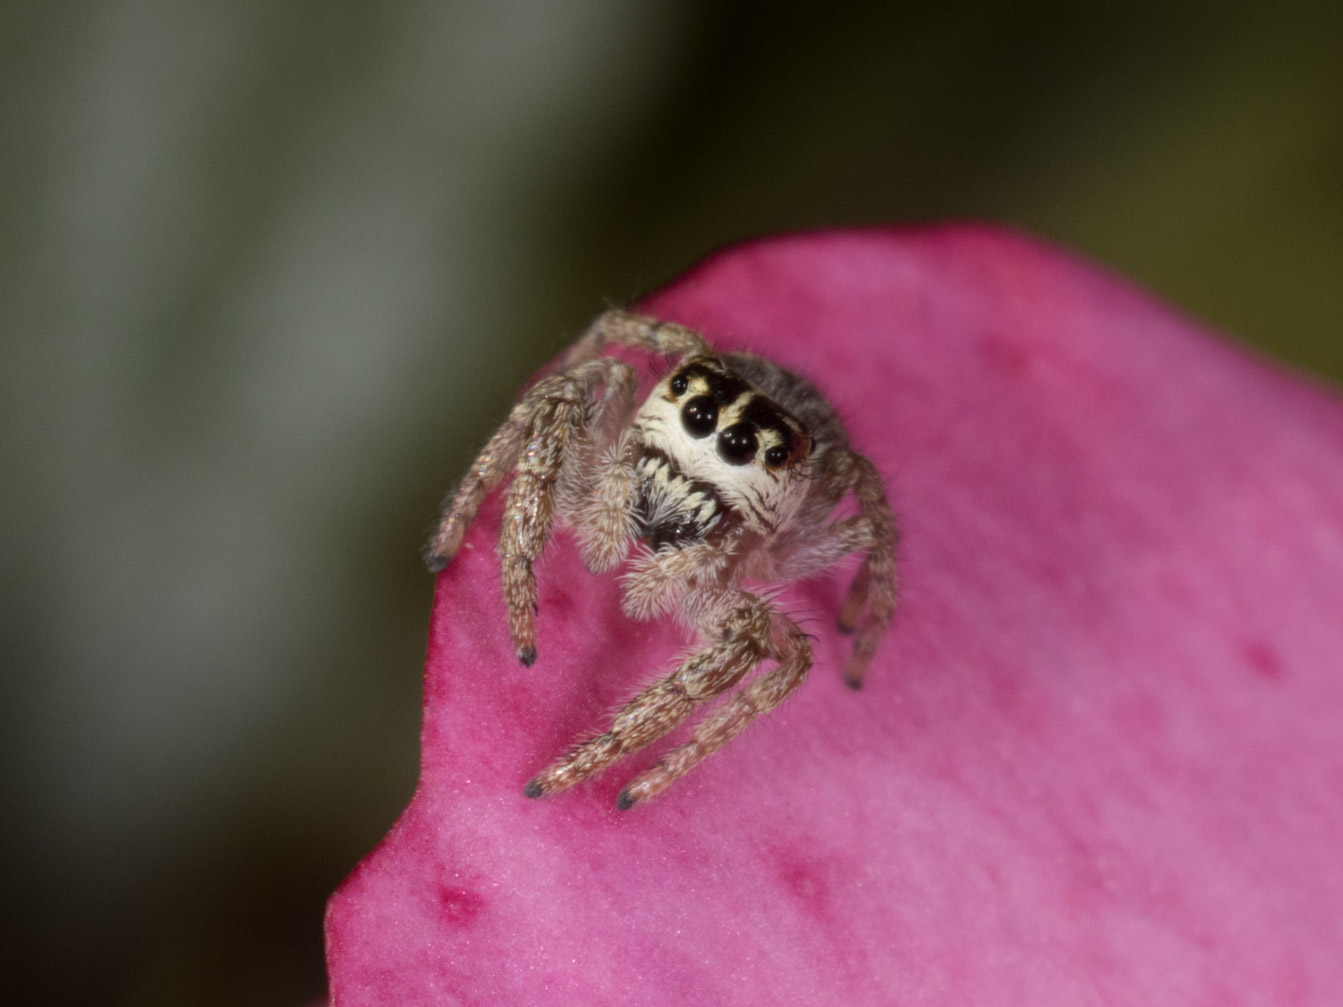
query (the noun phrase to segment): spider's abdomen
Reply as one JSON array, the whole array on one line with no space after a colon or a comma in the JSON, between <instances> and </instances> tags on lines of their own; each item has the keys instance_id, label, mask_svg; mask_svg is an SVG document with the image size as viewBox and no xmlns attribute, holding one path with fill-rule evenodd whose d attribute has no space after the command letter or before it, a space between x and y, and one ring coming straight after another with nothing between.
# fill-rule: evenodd
<instances>
[{"instance_id":1,"label":"spider's abdomen","mask_svg":"<svg viewBox=\"0 0 1343 1007\"><path fill-rule=\"evenodd\" d=\"M665 547L676 549L704 540L708 533L722 522L727 509L711 485L684 476L667 456L660 451L650 450L641 457L637 466L638 491L635 502L634 513L638 528L638 536L656 551Z\"/></svg>"}]
</instances>

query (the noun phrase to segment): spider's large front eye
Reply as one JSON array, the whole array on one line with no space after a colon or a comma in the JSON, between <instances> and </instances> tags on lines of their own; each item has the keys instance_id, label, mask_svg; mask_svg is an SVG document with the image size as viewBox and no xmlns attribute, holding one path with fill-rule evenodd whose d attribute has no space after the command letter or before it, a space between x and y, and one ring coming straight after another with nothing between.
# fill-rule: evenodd
<instances>
[{"instance_id":1,"label":"spider's large front eye","mask_svg":"<svg viewBox=\"0 0 1343 1007\"><path fill-rule=\"evenodd\" d=\"M670 389L674 395L679 396L684 394L688 389L689 383L689 379L684 373L680 373L672 378L669 385Z\"/></svg>"},{"instance_id":2,"label":"spider's large front eye","mask_svg":"<svg viewBox=\"0 0 1343 1007\"><path fill-rule=\"evenodd\" d=\"M717 443L718 454L723 460L733 465L745 465L753 459L757 450L757 440L753 427L746 423L737 423L723 430L719 435Z\"/></svg>"},{"instance_id":3,"label":"spider's large front eye","mask_svg":"<svg viewBox=\"0 0 1343 1007\"><path fill-rule=\"evenodd\" d=\"M718 406L710 396L697 396L686 403L681 412L682 425L693 437L700 438L706 436L716 428L718 416Z\"/></svg>"}]
</instances>

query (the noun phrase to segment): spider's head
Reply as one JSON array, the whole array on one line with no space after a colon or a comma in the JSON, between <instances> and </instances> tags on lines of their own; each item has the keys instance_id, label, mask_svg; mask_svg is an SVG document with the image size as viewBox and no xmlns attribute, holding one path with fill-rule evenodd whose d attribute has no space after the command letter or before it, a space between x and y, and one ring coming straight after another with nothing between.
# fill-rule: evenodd
<instances>
[{"instance_id":1,"label":"spider's head","mask_svg":"<svg viewBox=\"0 0 1343 1007\"><path fill-rule=\"evenodd\" d=\"M715 357L701 356L684 362L661 381L641 407L637 420L647 445L667 454L685 476L713 485L723 499L761 530L772 532L782 526L795 512L807 493L812 436L802 422Z\"/></svg>"}]
</instances>

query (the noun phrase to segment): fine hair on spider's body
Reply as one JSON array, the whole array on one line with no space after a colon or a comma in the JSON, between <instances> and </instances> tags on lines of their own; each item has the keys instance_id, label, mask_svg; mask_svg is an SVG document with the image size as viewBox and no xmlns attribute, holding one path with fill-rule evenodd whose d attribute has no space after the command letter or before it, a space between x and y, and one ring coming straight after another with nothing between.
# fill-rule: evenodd
<instances>
[{"instance_id":1,"label":"fine hair on spider's body","mask_svg":"<svg viewBox=\"0 0 1343 1007\"><path fill-rule=\"evenodd\" d=\"M745 589L744 582L779 585L814 575L854 551L865 554L840 614L840 630L857 633L845 680L857 689L892 618L896 601L896 525L879 475L870 461L854 451L834 409L811 383L763 358L742 352L717 353L694 329L621 310L604 312L563 358L560 367L525 391L450 498L425 556L432 570L448 565L486 494L512 473L498 548L511 638L523 666L535 662L537 585L531 567L549 539L556 516L576 531L587 569L601 573L625 561L635 543L641 543L624 578L623 610L632 619L646 619L675 612L700 636L704 647L630 699L605 732L583 741L525 785L530 798L559 792L666 735L699 705L728 693L762 660L776 661L701 721L689 739L629 783L617 798L622 809L657 794L782 701L800 685L813 660L809 639L768 597ZM679 360L641 403L636 403L637 371L602 350L619 345ZM831 521L835 506L852 491L859 513Z\"/></svg>"}]
</instances>

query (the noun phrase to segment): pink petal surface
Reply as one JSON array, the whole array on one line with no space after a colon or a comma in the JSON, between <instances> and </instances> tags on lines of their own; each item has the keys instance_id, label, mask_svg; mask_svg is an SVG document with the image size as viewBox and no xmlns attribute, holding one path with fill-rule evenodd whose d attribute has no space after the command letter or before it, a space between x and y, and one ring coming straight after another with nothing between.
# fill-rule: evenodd
<instances>
[{"instance_id":1,"label":"pink petal surface","mask_svg":"<svg viewBox=\"0 0 1343 1007\"><path fill-rule=\"evenodd\" d=\"M619 813L614 796L664 745L618 766L596 782L550 799L527 801L522 784L680 653L685 641L672 623L634 624L620 614L618 577L585 574L570 535L558 535L540 564L539 662L520 668L506 637L497 561L498 499L485 509L457 562L439 577L429 642L420 784L410 808L331 900L326 926L332 994L337 1007L367 1004L1339 1004L1343 995L1343 403L1251 357L1118 280L1028 239L984 228L948 227L915 232L832 233L764 240L720 253L644 303L646 311L699 327L721 347L749 347L811 376L843 411L858 448L875 458L903 520L903 609L860 694L844 688L838 673L849 642L831 631L848 573L795 588L787 604L817 637L817 668L793 699L656 801Z\"/></svg>"}]
</instances>

